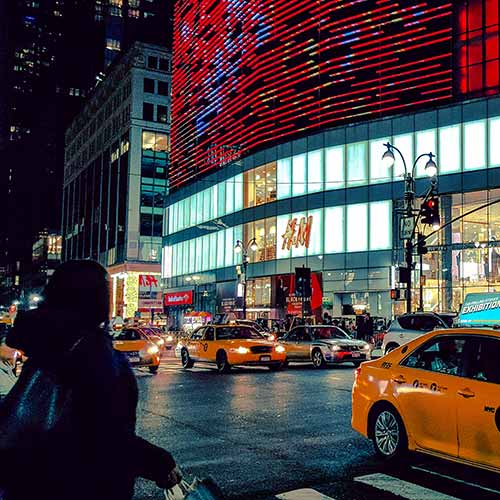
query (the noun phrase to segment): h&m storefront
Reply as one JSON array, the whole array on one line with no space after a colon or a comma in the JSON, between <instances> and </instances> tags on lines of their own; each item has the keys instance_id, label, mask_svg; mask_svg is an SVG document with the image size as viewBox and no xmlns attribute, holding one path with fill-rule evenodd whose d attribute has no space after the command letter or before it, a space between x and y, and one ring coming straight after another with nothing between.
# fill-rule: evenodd
<instances>
[{"instance_id":1,"label":"h&m storefront","mask_svg":"<svg viewBox=\"0 0 500 500\"><path fill-rule=\"evenodd\" d=\"M404 261L395 211L403 197L403 163L398 160L390 169L380 161L388 140L402 151L409 164L421 153L435 152L439 170L438 185L443 229L429 238L429 253L424 256L422 269L415 269L413 283L419 283L420 274L426 278L423 293L425 310L457 310L467 293L474 291L494 291L500 281L500 205L495 203L500 197L500 98L490 98L414 114L333 129L258 152L226 167L171 194L165 212L162 264L162 273L166 292L187 288L194 278L209 289L212 311L241 307L242 289L237 269L242 263L242 254L233 250L238 239L246 245L255 238L256 250L248 249L248 311L257 315L275 316L292 302L287 284L296 267L309 267L316 278L316 287L320 288L321 304L335 316L365 310L374 315L388 317L403 311L404 304L390 300L390 290L396 286L396 267ZM417 195L423 194L428 186L423 160L416 167ZM419 294L416 288L413 295L414 309L419 306Z\"/></svg>"}]
</instances>

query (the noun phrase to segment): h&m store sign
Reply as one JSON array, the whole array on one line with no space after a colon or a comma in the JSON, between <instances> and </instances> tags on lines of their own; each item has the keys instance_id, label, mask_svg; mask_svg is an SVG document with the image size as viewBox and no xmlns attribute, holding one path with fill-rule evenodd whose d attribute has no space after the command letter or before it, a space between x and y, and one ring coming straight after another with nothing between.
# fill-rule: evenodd
<instances>
[{"instance_id":1,"label":"h&m store sign","mask_svg":"<svg viewBox=\"0 0 500 500\"><path fill-rule=\"evenodd\" d=\"M313 216L309 216L307 217L301 217L300 220L296 217L289 220L285 232L282 236L282 250L289 250L293 247L297 248L300 246L304 246L305 248L309 248L313 220Z\"/></svg>"}]
</instances>

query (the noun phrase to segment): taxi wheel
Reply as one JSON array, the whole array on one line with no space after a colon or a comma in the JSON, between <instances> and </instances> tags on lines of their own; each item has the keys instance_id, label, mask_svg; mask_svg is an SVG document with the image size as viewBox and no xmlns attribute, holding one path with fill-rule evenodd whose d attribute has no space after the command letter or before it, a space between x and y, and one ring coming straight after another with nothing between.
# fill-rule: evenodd
<instances>
[{"instance_id":1,"label":"taxi wheel","mask_svg":"<svg viewBox=\"0 0 500 500\"><path fill-rule=\"evenodd\" d=\"M396 410L389 406L382 406L376 411L371 420L372 424L372 440L377 454L385 460L390 461L403 456L408 450L408 441L404 425L400 416Z\"/></svg>"},{"instance_id":2,"label":"taxi wheel","mask_svg":"<svg viewBox=\"0 0 500 500\"><path fill-rule=\"evenodd\" d=\"M158 370L159 366L150 366L149 369L150 373L155 374L159 371Z\"/></svg>"},{"instance_id":3,"label":"taxi wheel","mask_svg":"<svg viewBox=\"0 0 500 500\"><path fill-rule=\"evenodd\" d=\"M182 349L181 354L181 360L182 366L184 369L188 369L193 367L194 363L192 359L191 359L187 350L188 349Z\"/></svg>"},{"instance_id":4,"label":"taxi wheel","mask_svg":"<svg viewBox=\"0 0 500 500\"><path fill-rule=\"evenodd\" d=\"M219 351L216 356L216 361L217 369L219 373L229 373L231 369L231 365L229 363L227 359L227 354L223 351Z\"/></svg>"},{"instance_id":5,"label":"taxi wheel","mask_svg":"<svg viewBox=\"0 0 500 500\"><path fill-rule=\"evenodd\" d=\"M320 349L314 349L312 353L312 362L314 367L320 369L318 368L322 368L326 367L326 363L322 353Z\"/></svg>"}]
</instances>

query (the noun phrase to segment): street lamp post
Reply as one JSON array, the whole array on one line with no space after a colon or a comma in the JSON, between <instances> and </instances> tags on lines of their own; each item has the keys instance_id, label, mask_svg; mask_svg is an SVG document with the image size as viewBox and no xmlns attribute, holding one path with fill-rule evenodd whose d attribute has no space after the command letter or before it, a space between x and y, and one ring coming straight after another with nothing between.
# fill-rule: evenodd
<instances>
[{"instance_id":1,"label":"street lamp post","mask_svg":"<svg viewBox=\"0 0 500 500\"><path fill-rule=\"evenodd\" d=\"M255 238L252 238L246 246L241 240L237 240L234 249L236 253L242 253L243 274L244 278L243 285L243 319L246 319L247 297L247 272L249 259L248 254L249 249L254 252L257 250L258 246Z\"/></svg>"},{"instance_id":2,"label":"street lamp post","mask_svg":"<svg viewBox=\"0 0 500 500\"><path fill-rule=\"evenodd\" d=\"M412 219L412 227L411 234L406 238L405 249L405 259L407 271L406 290L406 312L410 313L412 308L411 299L412 282L413 254L415 231L420 213L420 210L416 211L417 217L415 221L414 199L415 201L415 172L418 161L422 158L427 156L428 160L425 166L425 173L432 179L431 190L433 190L437 173L437 166L433 159L435 156L432 152L420 154L415 160L410 173L408 170L407 165L404 157L401 151L395 146L389 143L383 144L387 148L382 157L382 161L390 168L395 164L394 150L398 153L402 160L404 168L404 177L405 185L403 214L405 218Z\"/></svg>"}]
</instances>

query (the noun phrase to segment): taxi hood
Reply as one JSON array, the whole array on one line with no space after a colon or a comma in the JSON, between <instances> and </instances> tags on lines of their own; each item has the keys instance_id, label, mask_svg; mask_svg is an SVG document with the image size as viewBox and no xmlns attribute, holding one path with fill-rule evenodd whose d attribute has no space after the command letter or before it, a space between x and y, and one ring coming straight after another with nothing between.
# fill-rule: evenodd
<instances>
[{"instance_id":1,"label":"taxi hood","mask_svg":"<svg viewBox=\"0 0 500 500\"><path fill-rule=\"evenodd\" d=\"M28 311L20 311L17 316L13 327L7 337L7 344L11 347L20 350L28 357L52 359L68 351L78 339L85 335L91 329L86 329L78 319L73 312L54 310L41 307L40 308Z\"/></svg>"}]
</instances>

